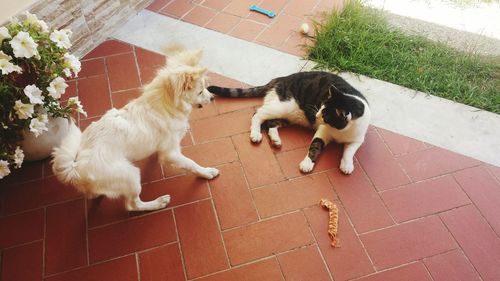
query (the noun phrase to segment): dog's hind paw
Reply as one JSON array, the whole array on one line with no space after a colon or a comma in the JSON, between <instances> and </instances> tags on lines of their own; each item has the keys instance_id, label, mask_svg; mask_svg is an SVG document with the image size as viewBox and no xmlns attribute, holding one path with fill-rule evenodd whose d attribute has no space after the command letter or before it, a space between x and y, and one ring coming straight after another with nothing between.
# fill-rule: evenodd
<instances>
[{"instance_id":1,"label":"dog's hind paw","mask_svg":"<svg viewBox=\"0 0 500 281\"><path fill-rule=\"evenodd\" d=\"M218 176L219 174L219 170L215 168L207 167L208 168L203 168L203 171L198 175L206 179L212 179Z\"/></svg>"}]
</instances>

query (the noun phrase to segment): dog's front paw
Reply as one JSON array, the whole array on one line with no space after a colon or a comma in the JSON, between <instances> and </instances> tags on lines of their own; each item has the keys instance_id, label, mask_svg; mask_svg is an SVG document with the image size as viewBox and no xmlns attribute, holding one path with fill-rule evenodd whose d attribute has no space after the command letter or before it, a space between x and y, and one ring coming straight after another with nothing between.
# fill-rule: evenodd
<instances>
[{"instance_id":1,"label":"dog's front paw","mask_svg":"<svg viewBox=\"0 0 500 281\"><path fill-rule=\"evenodd\" d=\"M219 170L215 168L207 167L208 168L203 168L203 170L199 173L199 177L200 176L206 179L212 179L218 176L219 174Z\"/></svg>"},{"instance_id":2,"label":"dog's front paw","mask_svg":"<svg viewBox=\"0 0 500 281\"><path fill-rule=\"evenodd\" d=\"M164 208L169 204L171 199L170 195L165 195L161 196L154 200L156 201L158 205L158 209L160 209Z\"/></svg>"},{"instance_id":3,"label":"dog's front paw","mask_svg":"<svg viewBox=\"0 0 500 281\"><path fill-rule=\"evenodd\" d=\"M262 140L262 133L258 131L251 131L250 136L251 141L254 143L260 143Z\"/></svg>"},{"instance_id":4,"label":"dog's front paw","mask_svg":"<svg viewBox=\"0 0 500 281\"><path fill-rule=\"evenodd\" d=\"M352 159L350 160L344 160L342 157L339 169L345 174L350 174L352 173L354 169L354 165Z\"/></svg>"},{"instance_id":5,"label":"dog's front paw","mask_svg":"<svg viewBox=\"0 0 500 281\"><path fill-rule=\"evenodd\" d=\"M300 171L301 171L304 173L308 173L312 171L314 167L315 163L307 156L300 162L299 167Z\"/></svg>"}]
</instances>

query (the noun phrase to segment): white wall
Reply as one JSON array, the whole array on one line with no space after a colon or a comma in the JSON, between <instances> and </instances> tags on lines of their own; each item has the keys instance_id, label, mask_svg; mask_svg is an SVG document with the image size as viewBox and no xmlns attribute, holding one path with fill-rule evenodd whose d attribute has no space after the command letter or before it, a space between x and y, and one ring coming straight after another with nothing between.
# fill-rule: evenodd
<instances>
[{"instance_id":1,"label":"white wall","mask_svg":"<svg viewBox=\"0 0 500 281\"><path fill-rule=\"evenodd\" d=\"M36 0L0 0L0 25L7 23L9 19L20 12L22 12L28 8L32 3L36 2Z\"/></svg>"}]
</instances>

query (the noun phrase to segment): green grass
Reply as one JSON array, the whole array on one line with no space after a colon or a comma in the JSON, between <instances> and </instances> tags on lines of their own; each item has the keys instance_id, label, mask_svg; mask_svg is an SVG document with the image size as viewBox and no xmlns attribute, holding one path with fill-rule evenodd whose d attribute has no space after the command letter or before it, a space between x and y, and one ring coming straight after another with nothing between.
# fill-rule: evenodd
<instances>
[{"instance_id":1,"label":"green grass","mask_svg":"<svg viewBox=\"0 0 500 281\"><path fill-rule=\"evenodd\" d=\"M428 40L422 37L406 35L399 31L390 27L382 14L375 10L362 6L358 0L352 0L341 13L333 13L321 24L316 24L316 40L313 46L308 47L308 58L318 63L319 67L337 71L349 71L389 82L500 114L500 57L485 57L470 53L460 52L445 45Z\"/></svg>"}]
</instances>

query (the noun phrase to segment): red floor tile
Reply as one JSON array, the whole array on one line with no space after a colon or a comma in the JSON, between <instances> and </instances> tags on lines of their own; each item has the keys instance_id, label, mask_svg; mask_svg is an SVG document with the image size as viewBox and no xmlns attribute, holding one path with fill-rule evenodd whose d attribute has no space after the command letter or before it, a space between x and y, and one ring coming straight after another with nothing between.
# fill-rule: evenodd
<instances>
[{"instance_id":1,"label":"red floor tile","mask_svg":"<svg viewBox=\"0 0 500 281\"><path fill-rule=\"evenodd\" d=\"M108 71L109 81L111 92L131 89L141 87L137 70L136 60L134 54L129 53L127 54L123 54L112 56L106 58L106 64Z\"/></svg>"},{"instance_id":2,"label":"red floor tile","mask_svg":"<svg viewBox=\"0 0 500 281\"><path fill-rule=\"evenodd\" d=\"M255 4L255 1L249 0L241 0L237 1L233 1L228 5L225 7L223 11L227 13L232 14L236 16L242 17L244 18L250 13L249 8L252 4Z\"/></svg>"},{"instance_id":3,"label":"red floor tile","mask_svg":"<svg viewBox=\"0 0 500 281\"><path fill-rule=\"evenodd\" d=\"M171 0L155 0L154 2L149 5L146 9L156 12L157 12L166 6Z\"/></svg>"},{"instance_id":4,"label":"red floor tile","mask_svg":"<svg viewBox=\"0 0 500 281\"><path fill-rule=\"evenodd\" d=\"M289 127L284 127L279 129L279 133L282 143L281 148L275 152L278 153L282 153L288 151L294 150L300 148L304 148L308 149L309 146L313 138L314 132L310 130L304 128L293 126ZM332 144L333 147L337 145ZM301 156L305 157L305 154Z\"/></svg>"},{"instance_id":5,"label":"red floor tile","mask_svg":"<svg viewBox=\"0 0 500 281\"><path fill-rule=\"evenodd\" d=\"M176 232L171 210L164 210L155 213L102 227L89 230L88 235L90 262L92 263L109 259L131 253L159 246L176 240Z\"/></svg>"},{"instance_id":6,"label":"red floor tile","mask_svg":"<svg viewBox=\"0 0 500 281\"><path fill-rule=\"evenodd\" d=\"M233 268L229 270L206 277L197 280L204 281L236 281L234 280L243 281L252 281L256 280L263 281L279 281L283 280L279 265L275 258L271 258L253 263L239 267Z\"/></svg>"},{"instance_id":7,"label":"red floor tile","mask_svg":"<svg viewBox=\"0 0 500 281\"><path fill-rule=\"evenodd\" d=\"M265 25L253 21L247 20L243 20L239 22L229 34L229 35L248 41L253 41L262 31L265 27Z\"/></svg>"},{"instance_id":8,"label":"red floor tile","mask_svg":"<svg viewBox=\"0 0 500 281\"><path fill-rule=\"evenodd\" d=\"M88 200L88 228L93 228L102 225L127 219L136 216L141 215L144 213L132 212L128 212L125 208L125 204L122 198L111 199L104 197L100 197L92 200Z\"/></svg>"},{"instance_id":9,"label":"red floor tile","mask_svg":"<svg viewBox=\"0 0 500 281\"><path fill-rule=\"evenodd\" d=\"M310 244L314 242L313 238L308 227L306 219L302 213L296 212L242 227L230 230L223 233L226 248L230 261L233 266L259 259L268 256Z\"/></svg>"},{"instance_id":10,"label":"red floor tile","mask_svg":"<svg viewBox=\"0 0 500 281\"><path fill-rule=\"evenodd\" d=\"M498 181L500 182L500 167L498 167L491 165L487 165L487 167L489 171L497 180Z\"/></svg>"},{"instance_id":11,"label":"red floor tile","mask_svg":"<svg viewBox=\"0 0 500 281\"><path fill-rule=\"evenodd\" d=\"M38 161L32 162L25 161L20 169L13 169L9 175L2 180L2 186L6 186L20 183L25 182L31 180L41 179L43 176L43 165ZM2 189L7 189L5 188L0 189L0 194L2 191ZM1 201L1 196L0 199Z\"/></svg>"},{"instance_id":12,"label":"red floor tile","mask_svg":"<svg viewBox=\"0 0 500 281\"><path fill-rule=\"evenodd\" d=\"M303 16L310 11L312 11L314 7L318 4L319 0L290 0L284 11L286 14L301 17Z\"/></svg>"},{"instance_id":13,"label":"red floor tile","mask_svg":"<svg viewBox=\"0 0 500 281\"><path fill-rule=\"evenodd\" d=\"M376 268L381 269L388 268L445 252L456 248L457 246L454 240L444 225L438 217L433 216L373 232L360 236L361 239Z\"/></svg>"},{"instance_id":14,"label":"red floor tile","mask_svg":"<svg viewBox=\"0 0 500 281\"><path fill-rule=\"evenodd\" d=\"M180 176L154 182L143 186L141 197L144 200L153 200L160 196L167 194L171 195L171 200L168 206L171 207L177 206L183 204L189 203L208 198L209 194L207 180L198 177L192 174L188 174L186 175Z\"/></svg>"},{"instance_id":15,"label":"red floor tile","mask_svg":"<svg viewBox=\"0 0 500 281\"><path fill-rule=\"evenodd\" d=\"M105 112L111 108L111 104L108 81L106 76L102 75L94 76L78 80L78 88L79 98L82 104L84 109L87 113L87 118L103 115Z\"/></svg>"},{"instance_id":16,"label":"red floor tile","mask_svg":"<svg viewBox=\"0 0 500 281\"><path fill-rule=\"evenodd\" d=\"M433 280L429 275L424 265L420 262L416 262L411 264L381 272L364 278L356 279L359 281L398 281L402 280L409 281L431 281Z\"/></svg>"},{"instance_id":17,"label":"red floor tile","mask_svg":"<svg viewBox=\"0 0 500 281\"><path fill-rule=\"evenodd\" d=\"M259 97L255 98L232 98L216 97L215 101L218 110L221 114L247 108L252 108L256 106L260 106L262 103L262 98ZM224 83L219 85L229 86L228 85Z\"/></svg>"},{"instance_id":18,"label":"red floor tile","mask_svg":"<svg viewBox=\"0 0 500 281\"><path fill-rule=\"evenodd\" d=\"M13 246L37 240L44 238L44 210L42 209L32 211L0 218L0 249L2 249Z\"/></svg>"},{"instance_id":19,"label":"red floor tile","mask_svg":"<svg viewBox=\"0 0 500 281\"><path fill-rule=\"evenodd\" d=\"M54 177L50 177L44 179L9 187L2 187L3 191L2 197L3 196L8 199L4 201L3 212L6 214L11 214L17 212L36 208L58 202L77 198L81 196L73 186L68 186L61 183Z\"/></svg>"},{"instance_id":20,"label":"red floor tile","mask_svg":"<svg viewBox=\"0 0 500 281\"><path fill-rule=\"evenodd\" d=\"M268 184L277 182L284 179L283 175L279 166L278 162L274 156L271 149L267 143L255 144L251 142L247 133L238 135L231 137L235 146L247 178L250 187L252 188ZM265 166L261 163L267 164Z\"/></svg>"},{"instance_id":21,"label":"red floor tile","mask_svg":"<svg viewBox=\"0 0 500 281\"><path fill-rule=\"evenodd\" d=\"M175 243L150 250L139 254L139 271L141 280L154 281L170 280L175 281L185 281L181 255L179 251L179 245Z\"/></svg>"},{"instance_id":22,"label":"red floor tile","mask_svg":"<svg viewBox=\"0 0 500 281\"><path fill-rule=\"evenodd\" d=\"M472 168L458 172L453 175L457 181L477 207L498 235L500 235L500 189L500 183L493 178L483 166Z\"/></svg>"},{"instance_id":23,"label":"red floor tile","mask_svg":"<svg viewBox=\"0 0 500 281\"><path fill-rule=\"evenodd\" d=\"M183 17L182 20L199 26L203 26L209 22L216 14L216 12L211 9L200 6L196 6Z\"/></svg>"},{"instance_id":24,"label":"red floor tile","mask_svg":"<svg viewBox=\"0 0 500 281\"><path fill-rule=\"evenodd\" d=\"M328 173L329 178L348 213L358 233L362 233L392 225L393 221L383 202L378 194L365 176L358 164L355 164L355 169L352 175L347 176L343 174L337 169Z\"/></svg>"},{"instance_id":25,"label":"red floor tile","mask_svg":"<svg viewBox=\"0 0 500 281\"><path fill-rule=\"evenodd\" d=\"M229 136L244 132L249 132L250 126L250 121L254 111L250 109L248 110L242 110L200 120L192 121L191 126L192 134L196 143L202 143L212 139Z\"/></svg>"},{"instance_id":26,"label":"red floor tile","mask_svg":"<svg viewBox=\"0 0 500 281\"><path fill-rule=\"evenodd\" d=\"M438 147L434 147L423 151L416 152L401 156L398 160L406 171L407 173L414 181L426 179L445 174L466 168L476 166L481 163L478 161Z\"/></svg>"},{"instance_id":27,"label":"red floor tile","mask_svg":"<svg viewBox=\"0 0 500 281\"><path fill-rule=\"evenodd\" d=\"M153 67L164 66L166 62L166 57L162 54L156 53L142 48L136 47L135 50L137 61L139 68Z\"/></svg>"},{"instance_id":28,"label":"red floor tile","mask_svg":"<svg viewBox=\"0 0 500 281\"><path fill-rule=\"evenodd\" d=\"M339 209L338 232L337 236L340 247L335 248L331 246L331 239L327 232L329 219L328 211L318 205L314 207L305 210L306 216L326 263L329 268L334 280L345 280L357 278L375 272L368 256L350 223L342 206L336 202Z\"/></svg>"},{"instance_id":29,"label":"red floor tile","mask_svg":"<svg viewBox=\"0 0 500 281\"><path fill-rule=\"evenodd\" d=\"M287 178L291 178L305 175L300 171L299 166L300 162L303 160L308 153L308 145L307 147L301 148L294 150L276 154L276 158L277 158L284 173ZM335 143L331 143L323 150L317 160L316 164L312 173L316 173L328 170L338 168L342 154L342 146Z\"/></svg>"},{"instance_id":30,"label":"red floor tile","mask_svg":"<svg viewBox=\"0 0 500 281\"><path fill-rule=\"evenodd\" d=\"M214 16L211 21L210 21L204 26L207 28L223 33L228 33L241 19L240 17L230 14L224 12L220 12L220 13ZM216 1L217 3L220 1Z\"/></svg>"},{"instance_id":31,"label":"red floor tile","mask_svg":"<svg viewBox=\"0 0 500 281\"><path fill-rule=\"evenodd\" d=\"M412 184L396 189L381 193L381 196L390 212L396 221L400 222L432 214L444 211L471 203L467 196L456 182L452 176L448 175L443 177L433 179Z\"/></svg>"},{"instance_id":32,"label":"red floor tile","mask_svg":"<svg viewBox=\"0 0 500 281\"><path fill-rule=\"evenodd\" d=\"M420 141L383 129L377 127L377 130L380 135L389 148L393 155L399 155L418 151L423 150L427 148L426 144Z\"/></svg>"},{"instance_id":33,"label":"red floor tile","mask_svg":"<svg viewBox=\"0 0 500 281\"><path fill-rule=\"evenodd\" d=\"M84 78L97 75L104 75L106 70L105 69L104 59L102 58L95 58L97 59L82 60L81 63L81 70L78 74L78 78Z\"/></svg>"},{"instance_id":34,"label":"red floor tile","mask_svg":"<svg viewBox=\"0 0 500 281\"><path fill-rule=\"evenodd\" d=\"M222 230L234 227L257 221L258 217L244 174L243 170L240 163L233 163L219 167L220 175L215 179L209 182L212 196Z\"/></svg>"},{"instance_id":35,"label":"red floor tile","mask_svg":"<svg viewBox=\"0 0 500 281\"><path fill-rule=\"evenodd\" d=\"M181 207L175 209L175 217L187 275L188 279L198 277L229 268L226 255L211 201L206 200Z\"/></svg>"},{"instance_id":36,"label":"red floor tile","mask_svg":"<svg viewBox=\"0 0 500 281\"><path fill-rule=\"evenodd\" d=\"M161 67L159 66L153 66L151 67L143 67L139 68L140 79L141 81L141 85L145 86L146 85L152 81L155 77L158 71Z\"/></svg>"},{"instance_id":37,"label":"red floor tile","mask_svg":"<svg viewBox=\"0 0 500 281\"><path fill-rule=\"evenodd\" d=\"M209 117L215 116L218 114L217 110L217 106L212 101L212 103L205 105L201 108L194 106L189 117L189 120L192 121L201 119Z\"/></svg>"},{"instance_id":38,"label":"red floor tile","mask_svg":"<svg viewBox=\"0 0 500 281\"><path fill-rule=\"evenodd\" d=\"M313 245L282 254L278 256L278 260L282 269L285 280L304 280L327 281L331 280L328 272L326 269L323 261L318 250L317 246Z\"/></svg>"},{"instance_id":39,"label":"red floor tile","mask_svg":"<svg viewBox=\"0 0 500 281\"><path fill-rule=\"evenodd\" d=\"M281 46L287 39L293 31L298 31L302 22L301 18L285 14L280 16L276 20L272 25L263 32L257 39L258 42L262 42L267 44L271 46Z\"/></svg>"},{"instance_id":40,"label":"red floor tile","mask_svg":"<svg viewBox=\"0 0 500 281\"><path fill-rule=\"evenodd\" d=\"M231 0L206 0L202 2L202 5L210 8L221 11L222 10L230 3L233 1Z\"/></svg>"},{"instance_id":41,"label":"red floor tile","mask_svg":"<svg viewBox=\"0 0 500 281\"><path fill-rule=\"evenodd\" d=\"M191 1L185 0L173 0L166 6L159 11L160 13L177 18L181 18L195 6Z\"/></svg>"},{"instance_id":42,"label":"red floor tile","mask_svg":"<svg viewBox=\"0 0 500 281\"><path fill-rule=\"evenodd\" d=\"M47 208L46 219L45 256L45 273L48 275L68 270L74 268L87 265L87 237L85 213L85 200L78 200L51 206Z\"/></svg>"},{"instance_id":43,"label":"red floor tile","mask_svg":"<svg viewBox=\"0 0 500 281\"><path fill-rule=\"evenodd\" d=\"M262 218L284 213L318 204L319 200L322 198L336 199L336 196L326 174L323 173L282 182L258 188L252 190L252 194L258 211Z\"/></svg>"},{"instance_id":44,"label":"red floor tile","mask_svg":"<svg viewBox=\"0 0 500 281\"><path fill-rule=\"evenodd\" d=\"M460 250L454 250L449 252L429 258L424 260L425 265L428 269L433 278L434 281L458 281L462 280L479 281L480 279L477 273L465 256Z\"/></svg>"},{"instance_id":45,"label":"red floor tile","mask_svg":"<svg viewBox=\"0 0 500 281\"><path fill-rule=\"evenodd\" d=\"M193 160L202 166L206 167L210 166L214 166L231 162L238 160L238 156L230 137L226 137L228 138L223 138L197 145L186 147L182 150L184 155L189 158Z\"/></svg>"},{"instance_id":46,"label":"red floor tile","mask_svg":"<svg viewBox=\"0 0 500 281\"><path fill-rule=\"evenodd\" d=\"M500 259L500 240L495 233L480 214L473 206L469 205L445 213L440 216L454 237L458 242L469 259L484 280L500 280L500 268L497 263Z\"/></svg>"},{"instance_id":47,"label":"red floor tile","mask_svg":"<svg viewBox=\"0 0 500 281\"><path fill-rule=\"evenodd\" d=\"M103 42L89 53L83 57L83 60L88 59L102 57L119 54L123 53L132 52L133 50L132 46L126 43L121 42L116 40L108 40L104 42Z\"/></svg>"},{"instance_id":48,"label":"red floor tile","mask_svg":"<svg viewBox=\"0 0 500 281\"><path fill-rule=\"evenodd\" d=\"M394 157L386 146L383 141L374 129L370 128L367 133L365 141L356 154L356 157L367 174L378 190L383 190L393 188L402 185L410 183L410 180Z\"/></svg>"},{"instance_id":49,"label":"red floor tile","mask_svg":"<svg viewBox=\"0 0 500 281\"><path fill-rule=\"evenodd\" d=\"M40 241L34 243L28 244L13 248L3 250L2 257L2 261L0 273L0 279L7 281L11 280L14 281L33 281L42 280L43 264L43 243Z\"/></svg>"},{"instance_id":50,"label":"red floor tile","mask_svg":"<svg viewBox=\"0 0 500 281\"><path fill-rule=\"evenodd\" d=\"M138 97L142 94L142 91L138 88L134 89L133 89L117 92L115 92L111 94L112 98L112 103L114 108L121 108L125 106L127 104L134 99Z\"/></svg>"},{"instance_id":51,"label":"red floor tile","mask_svg":"<svg viewBox=\"0 0 500 281\"><path fill-rule=\"evenodd\" d=\"M135 255L128 255L130 256L123 257L109 261L67 272L44 279L47 281L77 281L100 280L127 281L138 281L137 263Z\"/></svg>"}]
</instances>

